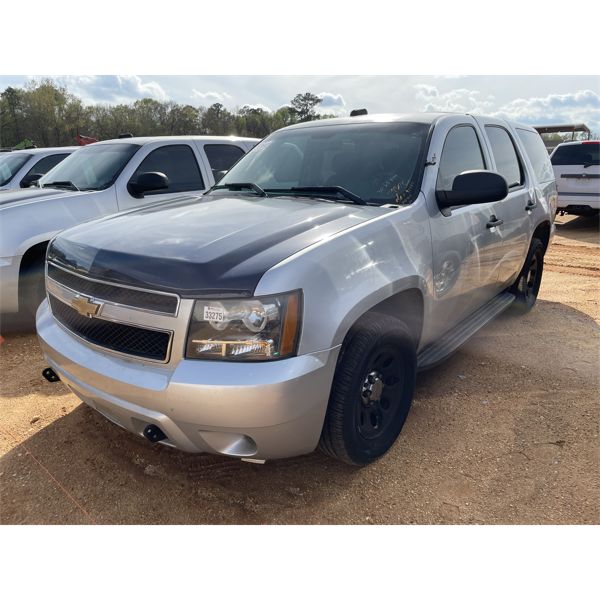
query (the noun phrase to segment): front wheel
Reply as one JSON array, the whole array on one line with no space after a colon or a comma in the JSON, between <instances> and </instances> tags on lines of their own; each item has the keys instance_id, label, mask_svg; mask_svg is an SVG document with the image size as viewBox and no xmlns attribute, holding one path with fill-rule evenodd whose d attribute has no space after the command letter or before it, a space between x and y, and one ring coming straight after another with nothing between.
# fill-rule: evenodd
<instances>
[{"instance_id":1,"label":"front wheel","mask_svg":"<svg viewBox=\"0 0 600 600\"><path fill-rule=\"evenodd\" d=\"M531 244L522 270L517 280L510 290L516 297L514 305L516 311L523 314L530 311L536 302L542 278L543 271L544 251L545 253L544 245L539 239L534 238Z\"/></svg>"},{"instance_id":2,"label":"front wheel","mask_svg":"<svg viewBox=\"0 0 600 600\"><path fill-rule=\"evenodd\" d=\"M365 315L350 331L342 347L342 353L336 369L326 416L319 446L326 454L352 465L367 465L383 455L393 444L400 433L410 409L415 388L416 370L416 348L410 332L404 323L392 317L374 314Z\"/></svg>"}]
</instances>

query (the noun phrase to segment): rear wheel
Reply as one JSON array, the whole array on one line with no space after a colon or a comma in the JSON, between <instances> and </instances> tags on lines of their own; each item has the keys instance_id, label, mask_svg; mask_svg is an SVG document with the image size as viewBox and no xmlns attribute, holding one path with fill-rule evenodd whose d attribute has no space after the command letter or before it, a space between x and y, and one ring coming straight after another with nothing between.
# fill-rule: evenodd
<instances>
[{"instance_id":1,"label":"rear wheel","mask_svg":"<svg viewBox=\"0 0 600 600\"><path fill-rule=\"evenodd\" d=\"M517 280L510 290L516 297L515 301L513 305L516 311L523 314L530 311L536 303L537 297L541 283L543 271L543 265L545 249L541 240L534 238L531 243L525 263L521 272Z\"/></svg>"},{"instance_id":2,"label":"rear wheel","mask_svg":"<svg viewBox=\"0 0 600 600\"><path fill-rule=\"evenodd\" d=\"M415 345L409 330L401 321L384 315L369 314L362 318L350 331L342 348L342 354L335 373L330 399L319 446L328 455L353 465L366 465L380 457L393 445L401 430L409 412L415 387L416 367Z\"/></svg>"}]
</instances>

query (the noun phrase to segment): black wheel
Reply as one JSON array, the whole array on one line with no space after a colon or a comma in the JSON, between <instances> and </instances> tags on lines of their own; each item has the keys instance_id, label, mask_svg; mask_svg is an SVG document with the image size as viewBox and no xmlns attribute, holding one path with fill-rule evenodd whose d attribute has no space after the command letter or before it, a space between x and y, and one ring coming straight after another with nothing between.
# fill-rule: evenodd
<instances>
[{"instance_id":1,"label":"black wheel","mask_svg":"<svg viewBox=\"0 0 600 600\"><path fill-rule=\"evenodd\" d=\"M336 369L326 416L319 446L326 454L353 465L367 465L383 455L393 444L400 433L409 412L414 392L416 373L416 352L414 340L405 324L394 318L373 313L365 316L351 329L342 347L342 353Z\"/></svg>"},{"instance_id":2,"label":"black wheel","mask_svg":"<svg viewBox=\"0 0 600 600\"><path fill-rule=\"evenodd\" d=\"M539 239L534 238L531 243L525 263L521 272L518 278L509 291L515 294L516 298L513 305L515 310L522 314L531 310L535 304L541 283L543 271L544 249L544 245Z\"/></svg>"},{"instance_id":3,"label":"black wheel","mask_svg":"<svg viewBox=\"0 0 600 600\"><path fill-rule=\"evenodd\" d=\"M30 330L35 330L35 316L38 308L45 296L44 267L44 259L42 257L21 270L19 278L19 307L18 324L21 329Z\"/></svg>"}]
</instances>

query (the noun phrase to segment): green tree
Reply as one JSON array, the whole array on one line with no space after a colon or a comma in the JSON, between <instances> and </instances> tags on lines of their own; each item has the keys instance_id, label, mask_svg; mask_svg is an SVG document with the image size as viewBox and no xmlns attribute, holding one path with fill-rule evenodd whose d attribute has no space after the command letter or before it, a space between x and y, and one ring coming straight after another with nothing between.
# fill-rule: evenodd
<instances>
[{"instance_id":1,"label":"green tree","mask_svg":"<svg viewBox=\"0 0 600 600\"><path fill-rule=\"evenodd\" d=\"M299 122L303 122L313 120L318 118L315 108L322 102L322 99L315 95L309 92L301 94L297 94L291 101L291 108L295 113Z\"/></svg>"}]
</instances>

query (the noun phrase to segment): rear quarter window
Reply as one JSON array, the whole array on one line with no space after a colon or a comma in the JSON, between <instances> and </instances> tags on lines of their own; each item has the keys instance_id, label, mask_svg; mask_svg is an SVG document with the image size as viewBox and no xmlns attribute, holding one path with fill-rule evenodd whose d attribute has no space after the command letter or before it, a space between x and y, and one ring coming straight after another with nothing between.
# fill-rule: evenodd
<instances>
[{"instance_id":1,"label":"rear quarter window","mask_svg":"<svg viewBox=\"0 0 600 600\"><path fill-rule=\"evenodd\" d=\"M533 168L537 181L541 183L551 181L555 178L549 156L546 148L542 139L538 133L529 130L517 129L517 133L526 151Z\"/></svg>"}]
</instances>

